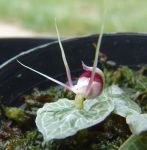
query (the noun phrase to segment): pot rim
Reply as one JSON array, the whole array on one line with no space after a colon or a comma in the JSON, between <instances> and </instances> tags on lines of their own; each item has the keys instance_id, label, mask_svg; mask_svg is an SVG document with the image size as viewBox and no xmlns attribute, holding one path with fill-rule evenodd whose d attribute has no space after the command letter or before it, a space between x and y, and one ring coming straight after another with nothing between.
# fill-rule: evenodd
<instances>
[{"instance_id":1,"label":"pot rim","mask_svg":"<svg viewBox=\"0 0 147 150\"><path fill-rule=\"evenodd\" d=\"M23 51L19 53L13 57L4 62L0 65L0 69L1 69L8 65L8 64L22 56L26 55L30 53L40 49L40 48L44 48L48 46L53 45L58 43L58 40L55 38L51 38L55 40L55 41L44 43L46 44L42 44L33 48L26 50ZM111 33L104 33L103 36L105 37L109 36L110 37L119 37L117 36L124 37L140 37L138 38L143 37L141 38L147 37L147 33L141 32L115 32ZM98 34L93 34L89 35L86 35L74 37L68 38L61 38L61 42L63 43L72 42L70 41L75 41L83 39L86 39L92 37L97 37L100 35ZM34 40L46 40L50 38L42 38L36 37L38 38L27 37L29 38L0 38L0 40L31 40L29 41Z\"/></svg>"}]
</instances>

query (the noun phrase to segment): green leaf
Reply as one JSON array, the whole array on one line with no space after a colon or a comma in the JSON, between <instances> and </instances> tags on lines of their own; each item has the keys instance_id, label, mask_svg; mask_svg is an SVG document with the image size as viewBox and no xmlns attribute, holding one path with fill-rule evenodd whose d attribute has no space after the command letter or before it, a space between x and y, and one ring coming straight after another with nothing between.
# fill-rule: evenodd
<instances>
[{"instance_id":1,"label":"green leaf","mask_svg":"<svg viewBox=\"0 0 147 150\"><path fill-rule=\"evenodd\" d=\"M39 109L37 113L36 124L39 130L43 135L46 142L51 140L54 139L62 139L75 134L80 130L90 127L97 124L101 122L113 111L114 107L112 102L109 97L105 98L102 93L102 95L101 96L95 99L90 100L85 100L83 106L85 107L81 110L82 109L76 109L75 104L73 100L63 99L58 100L57 102L51 103L46 103L43 108Z\"/></svg>"},{"instance_id":2,"label":"green leaf","mask_svg":"<svg viewBox=\"0 0 147 150\"><path fill-rule=\"evenodd\" d=\"M121 150L147 150L147 133L145 133L141 135L134 135L130 136L128 140L118 149Z\"/></svg>"},{"instance_id":3,"label":"green leaf","mask_svg":"<svg viewBox=\"0 0 147 150\"><path fill-rule=\"evenodd\" d=\"M139 134L143 132L147 131L147 114L134 114L136 115L131 115L126 118L126 121L128 125L129 123L130 130L131 130L133 134Z\"/></svg>"},{"instance_id":4,"label":"green leaf","mask_svg":"<svg viewBox=\"0 0 147 150\"><path fill-rule=\"evenodd\" d=\"M127 96L125 94L122 89L121 89L117 86L114 85L104 90L102 94L98 97L94 99L89 99L84 101L83 105L83 109L77 109L75 106L75 100L61 99L56 102L52 103L46 103L43 108L39 109L37 113L36 124L39 130L43 135L45 141L49 141L53 139L61 139L75 134L80 130L90 127L97 124L101 122L113 111L115 113L124 117L127 117L128 115L137 114L141 113L141 110L139 106Z\"/></svg>"},{"instance_id":5,"label":"green leaf","mask_svg":"<svg viewBox=\"0 0 147 150\"><path fill-rule=\"evenodd\" d=\"M114 103L114 113L119 115L123 117L127 117L128 115L135 114L139 114L141 113L141 109L137 103L136 104L133 100L132 101L128 95L126 95L122 89L115 85L111 86L108 90L110 91L108 93L112 94L109 96L113 97L111 98Z\"/></svg>"}]
</instances>

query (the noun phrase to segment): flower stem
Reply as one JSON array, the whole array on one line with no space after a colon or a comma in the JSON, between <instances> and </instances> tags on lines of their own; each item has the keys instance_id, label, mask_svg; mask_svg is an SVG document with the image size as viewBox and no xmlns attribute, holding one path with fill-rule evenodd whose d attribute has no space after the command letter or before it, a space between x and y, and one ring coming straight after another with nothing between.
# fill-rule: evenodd
<instances>
[{"instance_id":1,"label":"flower stem","mask_svg":"<svg viewBox=\"0 0 147 150\"><path fill-rule=\"evenodd\" d=\"M77 109L83 109L83 105L84 99L83 95L79 94L78 93L75 97L75 105Z\"/></svg>"}]
</instances>

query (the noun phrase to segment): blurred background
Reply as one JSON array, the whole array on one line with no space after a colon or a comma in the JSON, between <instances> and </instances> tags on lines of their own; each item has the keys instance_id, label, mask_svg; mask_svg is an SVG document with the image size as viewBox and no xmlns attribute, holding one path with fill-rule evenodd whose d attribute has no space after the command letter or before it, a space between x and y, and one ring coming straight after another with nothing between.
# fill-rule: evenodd
<instances>
[{"instance_id":1,"label":"blurred background","mask_svg":"<svg viewBox=\"0 0 147 150\"><path fill-rule=\"evenodd\" d=\"M105 0L105 6L104 5L103 0L0 0L0 37L29 37L31 36L36 37L40 36L55 37L56 33L54 23L54 18L56 17L59 30L61 35L66 37L86 35L89 34L95 34L99 32L100 27L103 15L103 11L106 6L108 10L106 17L105 26L105 32L147 32L147 0Z\"/></svg>"}]
</instances>

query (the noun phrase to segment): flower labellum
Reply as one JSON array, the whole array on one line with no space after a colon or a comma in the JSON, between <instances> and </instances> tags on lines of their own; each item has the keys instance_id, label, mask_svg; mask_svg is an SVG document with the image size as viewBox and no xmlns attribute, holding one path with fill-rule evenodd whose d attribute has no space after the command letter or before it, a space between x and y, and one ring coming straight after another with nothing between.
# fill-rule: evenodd
<instances>
[{"instance_id":1,"label":"flower labellum","mask_svg":"<svg viewBox=\"0 0 147 150\"><path fill-rule=\"evenodd\" d=\"M83 97L92 99L100 95L104 87L104 75L102 71L98 68L96 68L96 70L92 84L90 89L88 93L87 91L87 87L89 83L92 72L92 67L89 67L87 66L83 63L82 62L83 70L85 70L85 72L81 74L76 85L75 84L73 89L74 93L83 95Z\"/></svg>"},{"instance_id":2,"label":"flower labellum","mask_svg":"<svg viewBox=\"0 0 147 150\"><path fill-rule=\"evenodd\" d=\"M72 81L71 76L70 70L68 65L64 51L60 38L58 30L56 23L55 24L59 45L61 50L62 58L65 66L68 82L68 84L67 85L51 77L29 67L23 64L19 61L17 60L20 64L28 69L33 71L50 80L75 93L76 95L75 99L75 103L77 103L79 108L82 108L82 103L84 100L85 99L93 99L100 95L104 87L104 75L102 71L98 68L97 69L98 57L99 51L102 37L103 31L103 26L102 26L100 35L99 36L98 42L95 55L93 67L90 67L86 66L82 61L83 70L85 70L86 71L82 74L80 76L78 80L76 85L73 85Z\"/></svg>"}]
</instances>

